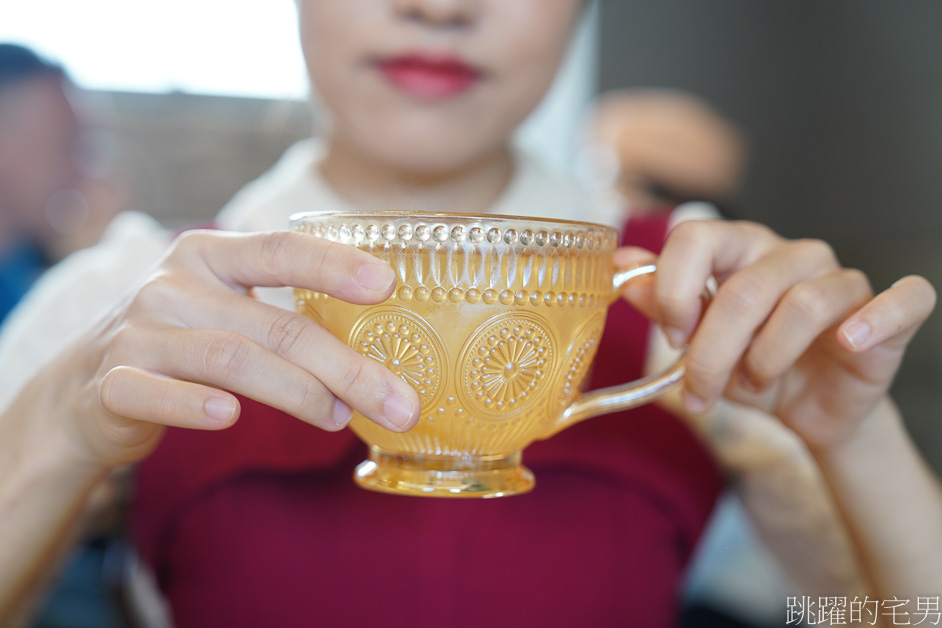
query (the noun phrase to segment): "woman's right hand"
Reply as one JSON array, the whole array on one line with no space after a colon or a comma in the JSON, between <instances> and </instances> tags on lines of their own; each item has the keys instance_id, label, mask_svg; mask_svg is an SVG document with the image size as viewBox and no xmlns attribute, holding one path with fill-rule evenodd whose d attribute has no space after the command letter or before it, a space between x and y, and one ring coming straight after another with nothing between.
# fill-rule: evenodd
<instances>
[{"instance_id":1,"label":"woman's right hand","mask_svg":"<svg viewBox=\"0 0 942 628\"><path fill-rule=\"evenodd\" d=\"M215 430L231 426L241 414L235 392L282 410L324 430L341 430L351 420L352 408L388 429L405 432L416 422L420 405L413 389L378 362L363 357L307 317L258 301L251 296L251 287L293 286L315 290L357 304L380 303L390 296L396 281L389 265L364 252L306 234L290 232L239 234L214 231L191 231L181 235L140 284L29 386L42 394L67 427L64 433L75 452L90 462L110 466L143 458L155 447L165 426Z\"/></svg>"}]
</instances>

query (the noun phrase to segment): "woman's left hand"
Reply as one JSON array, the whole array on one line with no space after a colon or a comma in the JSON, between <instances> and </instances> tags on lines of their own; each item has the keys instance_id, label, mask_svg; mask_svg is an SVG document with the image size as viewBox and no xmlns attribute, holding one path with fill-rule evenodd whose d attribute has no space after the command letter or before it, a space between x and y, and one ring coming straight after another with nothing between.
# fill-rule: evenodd
<instances>
[{"instance_id":1,"label":"woman's left hand","mask_svg":"<svg viewBox=\"0 0 942 628\"><path fill-rule=\"evenodd\" d=\"M721 396L762 409L780 419L812 447L827 447L849 436L887 393L909 341L934 308L936 292L925 278L909 275L875 297L864 273L840 266L831 247L819 240L786 240L763 226L746 222L707 221L683 223L672 231L657 262L655 276L630 283L624 290L624 296L662 328L675 348L688 344L683 398L687 409L696 413L707 411ZM616 252L616 263L650 261L650 252L626 248ZM718 291L706 308L701 296L710 275L717 279Z\"/></svg>"}]
</instances>

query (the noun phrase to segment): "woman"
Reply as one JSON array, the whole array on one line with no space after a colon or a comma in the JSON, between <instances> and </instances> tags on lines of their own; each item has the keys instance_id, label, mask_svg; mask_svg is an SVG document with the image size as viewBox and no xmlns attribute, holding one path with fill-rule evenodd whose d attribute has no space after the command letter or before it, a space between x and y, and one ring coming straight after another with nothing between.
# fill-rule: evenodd
<instances>
[{"instance_id":1,"label":"woman","mask_svg":"<svg viewBox=\"0 0 942 628\"><path fill-rule=\"evenodd\" d=\"M678 582L721 482L707 451L682 422L654 407L585 423L527 451L542 484L532 495L487 502L411 500L358 491L348 473L363 453L345 427L353 409L390 430L406 431L419 419L416 393L376 362L365 360L306 318L275 306L281 296L256 287L299 286L360 303L381 302L394 289L391 270L365 254L279 229L296 209L412 209L584 216L578 195L512 148L512 132L547 90L584 2L526 0L299 0L301 35L311 80L331 117L321 154L303 149L241 195L218 219L223 232L192 231L175 241L139 278L147 251L163 250L166 236L139 230L57 270L5 334L38 337L40 313L69 295L68 287L124 283L122 297L102 293L105 309L95 324L58 349L7 408L2 421L4 537L21 539L0 562L1 609L9 609L59 550L88 493L110 469L150 456L140 470L135 518L136 538L174 609L176 625L404 624L669 625L675 620ZM915 591L915 583L894 563L896 554L912 556L914 531L872 504L875 474L907 487L886 500L920 494L927 507L926 527L942 521L937 489L916 456L885 393L907 343L933 306L933 290L921 278L907 278L876 298L860 273L840 268L826 244L783 239L757 224L705 222L681 225L666 239L655 282L626 290L626 297L664 328L674 345L689 344L684 400L689 411L703 413L722 396L757 408L786 424L813 452L854 530L879 592ZM613 314L602 347L633 347L613 375L622 380L640 369L648 329L629 313ZM668 224L662 221L647 229L628 228L624 242L658 248ZM705 313L698 297L710 274L721 283L716 299ZM626 247L618 261L647 259L651 253ZM9 341L0 365L24 354Z\"/></svg>"}]
</instances>

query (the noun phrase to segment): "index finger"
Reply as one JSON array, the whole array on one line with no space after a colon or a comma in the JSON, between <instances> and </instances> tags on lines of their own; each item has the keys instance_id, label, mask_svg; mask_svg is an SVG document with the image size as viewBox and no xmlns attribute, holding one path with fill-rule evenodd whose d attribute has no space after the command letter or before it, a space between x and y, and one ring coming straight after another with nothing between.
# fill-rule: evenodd
<instances>
[{"instance_id":1,"label":"index finger","mask_svg":"<svg viewBox=\"0 0 942 628\"><path fill-rule=\"evenodd\" d=\"M701 297L709 279L713 275L721 284L724 276L755 261L776 237L770 230L755 223L709 220L681 222L669 235L657 263L657 272L655 276L655 296L658 307L658 321L675 347L681 347L691 335L701 315L703 305Z\"/></svg>"},{"instance_id":2,"label":"index finger","mask_svg":"<svg viewBox=\"0 0 942 628\"><path fill-rule=\"evenodd\" d=\"M389 264L352 246L332 242L310 234L287 231L255 233L239 233L195 230L185 233L175 242L173 255L178 255L188 262L198 259L222 282L234 287L299 287L325 293L352 303L367 304L380 302L389 297L395 285L395 274Z\"/></svg>"}]
</instances>

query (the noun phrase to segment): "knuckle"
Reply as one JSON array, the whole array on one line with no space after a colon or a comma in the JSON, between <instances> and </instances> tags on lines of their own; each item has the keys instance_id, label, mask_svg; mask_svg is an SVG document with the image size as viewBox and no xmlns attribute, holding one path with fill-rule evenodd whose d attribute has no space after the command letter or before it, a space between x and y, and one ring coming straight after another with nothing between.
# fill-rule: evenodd
<instances>
[{"instance_id":1,"label":"knuckle","mask_svg":"<svg viewBox=\"0 0 942 628\"><path fill-rule=\"evenodd\" d=\"M124 322L117 326L112 333L109 343L110 348L124 352L137 346L140 338L140 332L132 325L127 322Z\"/></svg>"},{"instance_id":2,"label":"knuckle","mask_svg":"<svg viewBox=\"0 0 942 628\"><path fill-rule=\"evenodd\" d=\"M211 376L215 374L221 374L226 375L244 372L247 365L250 351L248 341L239 334L232 332L223 332L215 337L207 346L199 369L206 375Z\"/></svg>"},{"instance_id":3,"label":"knuckle","mask_svg":"<svg viewBox=\"0 0 942 628\"><path fill-rule=\"evenodd\" d=\"M658 304L662 318L666 324L677 324L683 320L685 310L689 308L686 300L680 295L674 292L669 292L658 296Z\"/></svg>"},{"instance_id":4,"label":"knuckle","mask_svg":"<svg viewBox=\"0 0 942 628\"><path fill-rule=\"evenodd\" d=\"M354 391L364 386L365 381L368 377L367 373L368 367L367 359L357 355L355 359L351 360L344 371L340 379L343 388L341 396L349 398Z\"/></svg>"},{"instance_id":5,"label":"knuckle","mask_svg":"<svg viewBox=\"0 0 942 628\"><path fill-rule=\"evenodd\" d=\"M294 395L297 417L319 426L330 426L334 424L328 419L331 411L331 396L322 387L305 382L298 385Z\"/></svg>"},{"instance_id":6,"label":"knuckle","mask_svg":"<svg viewBox=\"0 0 942 628\"><path fill-rule=\"evenodd\" d=\"M694 220L689 220L680 223L671 230L670 235L671 239L682 244L696 244L702 241L707 231L711 226L708 221Z\"/></svg>"},{"instance_id":7,"label":"knuckle","mask_svg":"<svg viewBox=\"0 0 942 628\"><path fill-rule=\"evenodd\" d=\"M731 315L744 315L754 311L764 304L766 297L765 282L755 273L747 271L741 271L722 284L717 292L716 301L724 303L726 308L731 311Z\"/></svg>"},{"instance_id":8,"label":"knuckle","mask_svg":"<svg viewBox=\"0 0 942 628\"><path fill-rule=\"evenodd\" d=\"M692 383L694 388L699 391L713 390L719 388L718 384L725 376L725 370L720 364L699 352L691 352L686 355L686 371L688 381Z\"/></svg>"},{"instance_id":9,"label":"knuckle","mask_svg":"<svg viewBox=\"0 0 942 628\"><path fill-rule=\"evenodd\" d=\"M764 387L770 382L778 376L778 370L772 357L765 354L760 354L754 351L750 351L745 360L744 365L746 374L751 382L757 386Z\"/></svg>"},{"instance_id":10,"label":"knuckle","mask_svg":"<svg viewBox=\"0 0 942 628\"><path fill-rule=\"evenodd\" d=\"M870 294L872 294L872 287L869 278L866 273L861 270L854 268L848 268L843 270L844 274L852 284L863 288Z\"/></svg>"},{"instance_id":11,"label":"knuckle","mask_svg":"<svg viewBox=\"0 0 942 628\"><path fill-rule=\"evenodd\" d=\"M152 275L143 283L134 295L133 302L135 309L146 311L152 311L175 302L180 289L179 285L171 274L165 272Z\"/></svg>"},{"instance_id":12,"label":"knuckle","mask_svg":"<svg viewBox=\"0 0 942 628\"><path fill-rule=\"evenodd\" d=\"M347 247L331 241L319 238L316 242L316 246L311 247L308 262L311 268L322 270L334 265L330 263L337 258L341 257L349 250L353 250L352 247Z\"/></svg>"},{"instance_id":13,"label":"knuckle","mask_svg":"<svg viewBox=\"0 0 942 628\"><path fill-rule=\"evenodd\" d=\"M831 316L832 298L828 290L813 283L802 283L790 288L783 300L783 305L787 307L791 312L801 320L816 321L821 321Z\"/></svg>"},{"instance_id":14,"label":"knuckle","mask_svg":"<svg viewBox=\"0 0 942 628\"><path fill-rule=\"evenodd\" d=\"M206 246L207 242L212 236L212 232L208 230L193 229L195 230L188 230L178 235L171 244L170 249L170 255L187 257L196 254Z\"/></svg>"},{"instance_id":15,"label":"knuckle","mask_svg":"<svg viewBox=\"0 0 942 628\"><path fill-rule=\"evenodd\" d=\"M745 221L737 221L732 223L738 228L746 231L753 238L763 240L769 242L779 241L783 239L772 229L764 224Z\"/></svg>"},{"instance_id":16,"label":"knuckle","mask_svg":"<svg viewBox=\"0 0 942 628\"><path fill-rule=\"evenodd\" d=\"M325 284L325 289L331 292L353 279L352 274L359 264L357 257L361 253L357 248L319 238L313 238L315 245L306 250L305 267L313 270Z\"/></svg>"},{"instance_id":17,"label":"knuckle","mask_svg":"<svg viewBox=\"0 0 942 628\"><path fill-rule=\"evenodd\" d=\"M874 298L874 292L872 284L868 275L861 270L854 268L842 269L842 272L854 293L862 303Z\"/></svg>"},{"instance_id":18,"label":"knuckle","mask_svg":"<svg viewBox=\"0 0 942 628\"><path fill-rule=\"evenodd\" d=\"M830 266L838 266L837 256L832 247L823 240L810 238L796 240L793 244L802 253L809 258Z\"/></svg>"},{"instance_id":19,"label":"knuckle","mask_svg":"<svg viewBox=\"0 0 942 628\"><path fill-rule=\"evenodd\" d=\"M258 261L260 270L268 277L275 281L281 273L279 272L283 267L282 259L286 248L288 244L291 232L276 231L267 234L262 238L260 252Z\"/></svg>"},{"instance_id":20,"label":"knuckle","mask_svg":"<svg viewBox=\"0 0 942 628\"><path fill-rule=\"evenodd\" d=\"M269 349L282 356L286 356L293 352L304 334L306 327L305 319L294 313L286 311L278 316L270 325L267 336Z\"/></svg>"},{"instance_id":21,"label":"knuckle","mask_svg":"<svg viewBox=\"0 0 942 628\"><path fill-rule=\"evenodd\" d=\"M134 366L140 364L141 356L152 355L155 340L152 330L124 320L108 330L100 351L95 351L88 355L89 364L94 363L95 370L103 375L112 369L123 365Z\"/></svg>"}]
</instances>

